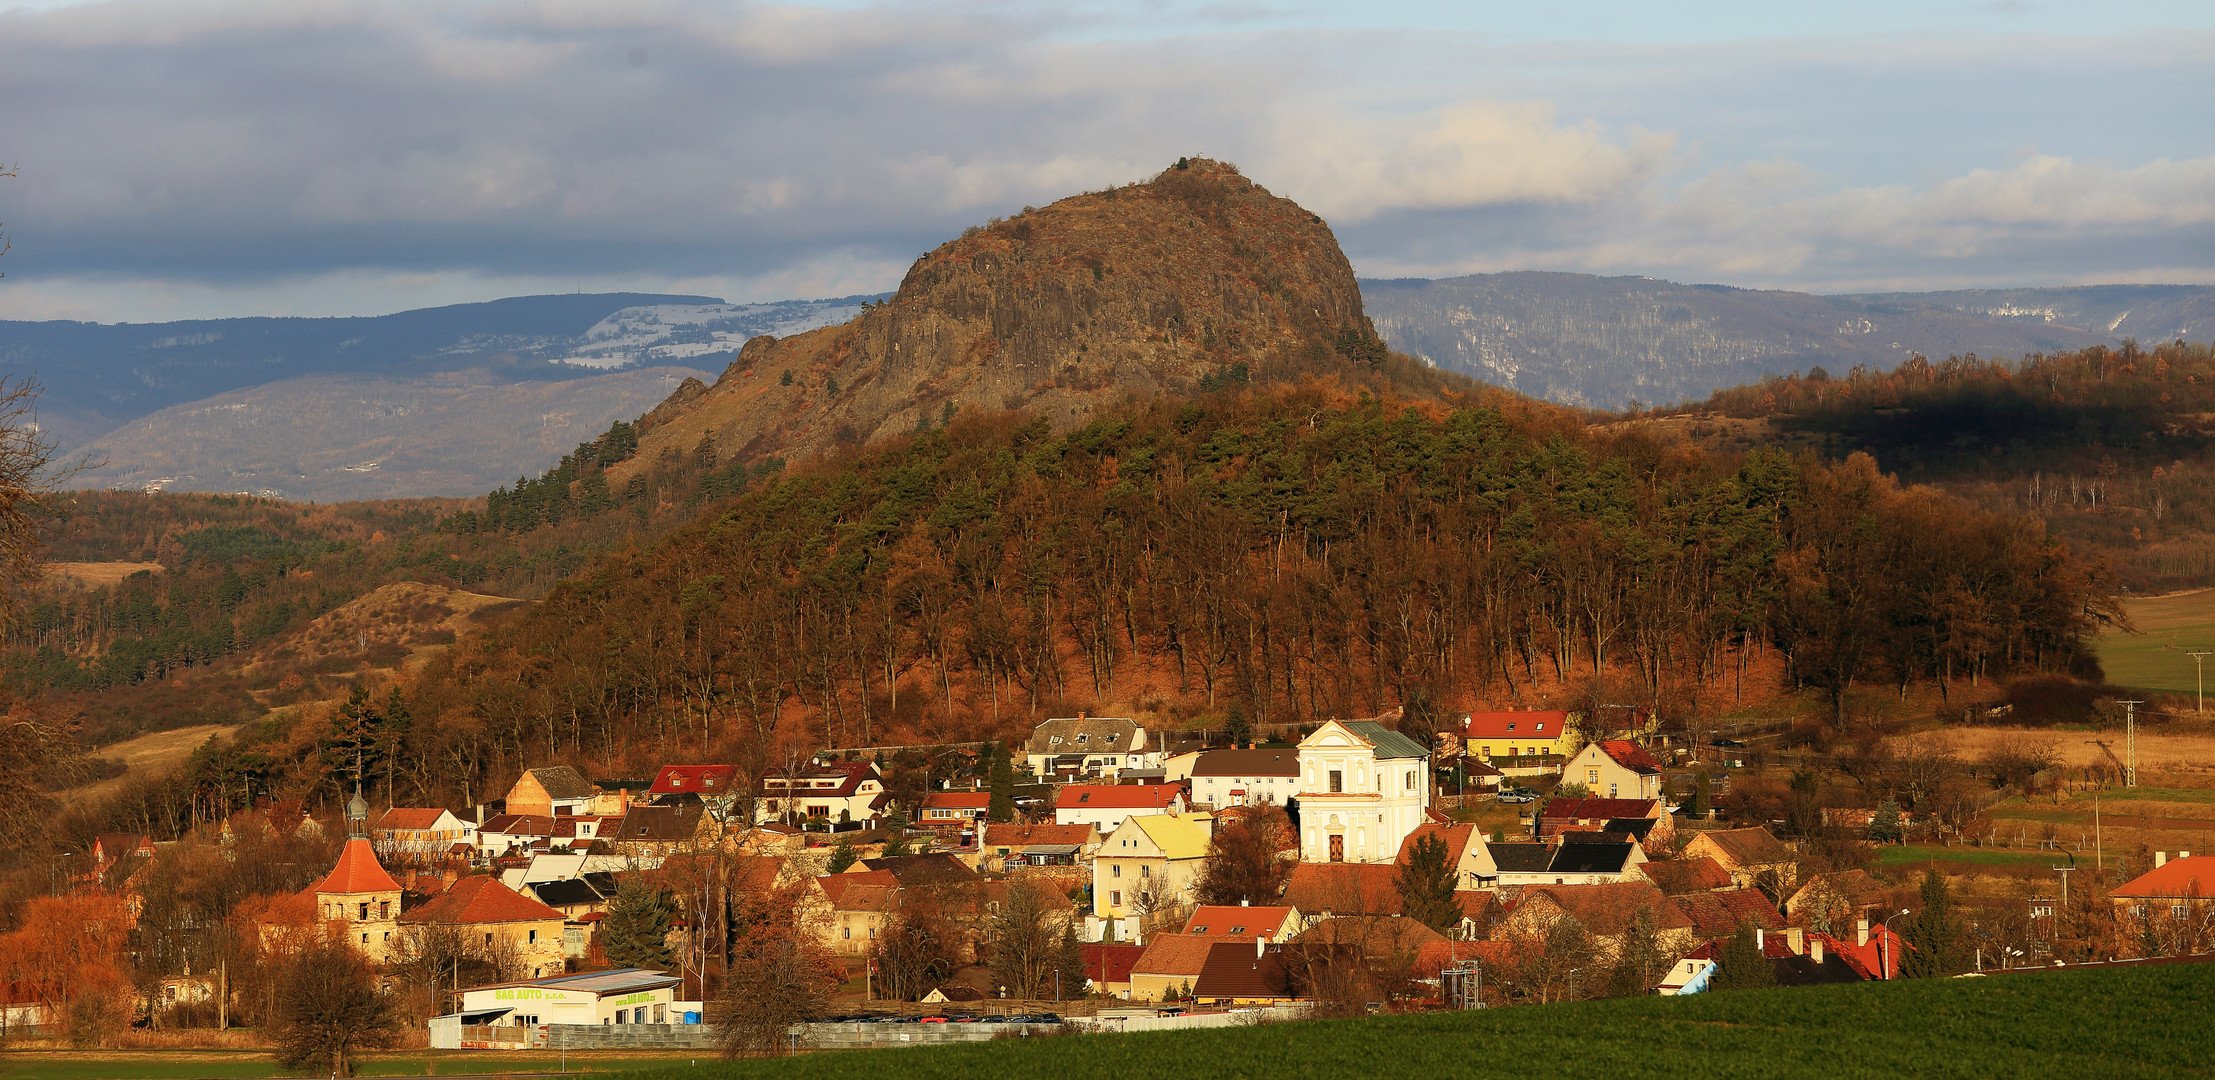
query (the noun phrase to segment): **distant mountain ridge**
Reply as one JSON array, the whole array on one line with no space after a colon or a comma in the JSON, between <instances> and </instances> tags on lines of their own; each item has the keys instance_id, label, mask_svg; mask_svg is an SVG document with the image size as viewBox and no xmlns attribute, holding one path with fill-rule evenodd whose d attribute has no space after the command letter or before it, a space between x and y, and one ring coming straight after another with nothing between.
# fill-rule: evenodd
<instances>
[{"instance_id":1,"label":"distant mountain ridge","mask_svg":"<svg viewBox=\"0 0 2215 1080\"><path fill-rule=\"evenodd\" d=\"M147 324L0 321L0 371L37 377L44 385L39 422L68 449L85 445L128 421L228 392L303 377L364 377L380 381L422 379L469 370L477 380L520 382L585 378L604 370L674 363L713 369L729 361L746 339L765 333L787 334L844 321L858 313L867 296L736 305L705 296L611 293L520 297L366 317L213 319Z\"/></svg>"},{"instance_id":2,"label":"distant mountain ridge","mask_svg":"<svg viewBox=\"0 0 2215 1080\"><path fill-rule=\"evenodd\" d=\"M1443 279L1363 280L1364 303L1379 332L1394 348L1490 383L1564 404L1618 410L1634 399L1650 406L1703 398L1719 389L1820 366L1841 373L1858 364L1885 371L1917 352L1935 358L1974 352L1988 357L2071 350L2136 336L2146 340L2215 340L2215 287L2150 285L1823 296L1813 294L1550 272L1514 272Z\"/></svg>"}]
</instances>

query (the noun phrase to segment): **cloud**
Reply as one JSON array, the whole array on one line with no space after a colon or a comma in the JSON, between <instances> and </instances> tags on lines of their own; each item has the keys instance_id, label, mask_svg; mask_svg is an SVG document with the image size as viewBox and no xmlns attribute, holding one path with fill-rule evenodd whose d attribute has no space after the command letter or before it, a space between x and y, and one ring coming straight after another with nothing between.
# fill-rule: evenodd
<instances>
[{"instance_id":1,"label":"cloud","mask_svg":"<svg viewBox=\"0 0 2215 1080\"><path fill-rule=\"evenodd\" d=\"M118 319L283 311L366 311L561 287L685 289L746 299L889 288L913 257L973 222L1077 191L1145 177L1185 153L1238 160L1249 176L1329 217L1365 274L1539 267L1809 286L2207 266L2211 139L2180 139L2169 88L2198 54L2189 41L2129 50L2150 93L2138 111L2107 109L2130 80L2053 63L2059 46L1919 48L1896 46L1509 47L1475 36L1272 29L1088 39L1095 17L1018 4L847 10L661 0L635 4L218 0L194 5L118 0L0 16L0 158L23 172L0 183L0 216L12 240L0 316L58 310ZM2026 56L2041 74L2023 94L2075 95L2116 118L2106 126L2038 120L2051 102L2035 97L2017 114L1899 89L1926 77L1981 87L2017 78ZM1976 149L1984 131L2010 149L1998 158Z\"/></svg>"}]
</instances>

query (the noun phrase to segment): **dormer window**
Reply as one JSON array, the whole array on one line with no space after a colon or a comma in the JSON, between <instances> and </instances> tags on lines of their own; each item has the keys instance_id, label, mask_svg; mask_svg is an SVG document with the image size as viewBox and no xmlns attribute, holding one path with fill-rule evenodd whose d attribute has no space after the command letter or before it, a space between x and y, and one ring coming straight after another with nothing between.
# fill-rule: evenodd
<instances>
[{"instance_id":1,"label":"dormer window","mask_svg":"<svg viewBox=\"0 0 2215 1080\"><path fill-rule=\"evenodd\" d=\"M1088 735L1081 733L1075 736L1075 741L1079 744L1085 744L1088 740Z\"/></svg>"},{"instance_id":2,"label":"dormer window","mask_svg":"<svg viewBox=\"0 0 2215 1080\"><path fill-rule=\"evenodd\" d=\"M1049 745L1058 745L1063 741L1061 735L1054 735L1050 737Z\"/></svg>"},{"instance_id":3,"label":"dormer window","mask_svg":"<svg viewBox=\"0 0 2215 1080\"><path fill-rule=\"evenodd\" d=\"M1517 726L1515 722L1509 722L1506 729L1510 732L1515 731Z\"/></svg>"},{"instance_id":4,"label":"dormer window","mask_svg":"<svg viewBox=\"0 0 2215 1080\"><path fill-rule=\"evenodd\" d=\"M1541 721L1535 724L1535 730L1542 732L1545 726L1545 722Z\"/></svg>"}]
</instances>

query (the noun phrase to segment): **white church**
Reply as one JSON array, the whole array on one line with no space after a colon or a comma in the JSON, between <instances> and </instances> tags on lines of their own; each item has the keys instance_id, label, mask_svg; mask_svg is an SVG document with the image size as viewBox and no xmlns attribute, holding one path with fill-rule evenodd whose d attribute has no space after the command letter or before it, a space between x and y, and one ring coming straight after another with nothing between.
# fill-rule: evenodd
<instances>
[{"instance_id":1,"label":"white church","mask_svg":"<svg viewBox=\"0 0 2215 1080\"><path fill-rule=\"evenodd\" d=\"M1346 721L1331 720L1302 740L1297 749L1300 858L1308 862L1389 863L1395 861L1404 838L1425 822L1430 799L1428 771L1429 748L1376 720Z\"/></svg>"}]
</instances>

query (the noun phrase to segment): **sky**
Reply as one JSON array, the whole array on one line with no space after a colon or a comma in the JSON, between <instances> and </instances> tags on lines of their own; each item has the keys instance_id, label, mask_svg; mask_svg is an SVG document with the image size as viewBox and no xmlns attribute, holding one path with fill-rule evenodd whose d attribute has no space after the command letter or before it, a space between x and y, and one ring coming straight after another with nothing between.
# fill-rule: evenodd
<instances>
[{"instance_id":1,"label":"sky","mask_svg":"<svg viewBox=\"0 0 2215 1080\"><path fill-rule=\"evenodd\" d=\"M2215 283L2215 3L2170 0L1802 3L1648 0L1321 4L1137 2L805 3L333 0L0 0L0 164L17 174L0 180L0 318L139 322L235 315L359 315L549 291L664 291L755 301L890 290L915 258L968 225L1067 195L1147 178L1183 155L1216 157L1325 217L1364 277L1434 276L1539 269L1828 292L2139 282Z\"/></svg>"}]
</instances>

